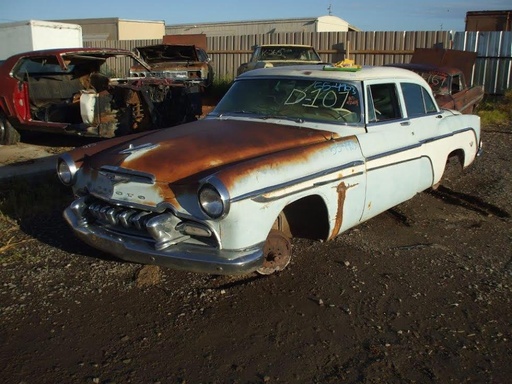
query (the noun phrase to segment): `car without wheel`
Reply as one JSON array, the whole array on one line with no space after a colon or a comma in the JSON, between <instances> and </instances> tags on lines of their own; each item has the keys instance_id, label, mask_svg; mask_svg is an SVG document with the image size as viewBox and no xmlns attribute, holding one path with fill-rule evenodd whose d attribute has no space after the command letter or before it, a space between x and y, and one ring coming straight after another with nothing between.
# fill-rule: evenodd
<instances>
[{"instance_id":1,"label":"car without wheel","mask_svg":"<svg viewBox=\"0 0 512 384\"><path fill-rule=\"evenodd\" d=\"M139 64L130 68L130 75L136 77L156 76L171 79L177 82L196 84L200 86L203 91L212 85L214 78L214 73L210 58L204 49L194 45L178 44L161 44L136 48L135 52L141 56L151 67L150 73L144 66Z\"/></svg>"},{"instance_id":2,"label":"car without wheel","mask_svg":"<svg viewBox=\"0 0 512 384\"><path fill-rule=\"evenodd\" d=\"M201 114L201 100L198 87L194 85L177 83L169 79L163 79L152 76L144 78L115 77L112 72L118 63L127 61L131 63L135 62L149 69L150 67L130 51L110 48L69 48L26 52L12 56L2 63L0 70L0 144L13 144L20 140L18 131L33 131L105 138L109 138L159 128L167 127L194 120Z\"/></svg>"},{"instance_id":3,"label":"car without wheel","mask_svg":"<svg viewBox=\"0 0 512 384\"><path fill-rule=\"evenodd\" d=\"M270 68L251 71L239 76L213 111L201 120L169 129L138 134L130 138L121 137L79 148L59 156L57 171L61 181L72 189L76 198L63 214L77 236L90 245L127 261L214 274L270 274L284 269L292 258L292 238L297 237L328 240L440 183L447 164L456 159L461 169L473 163L481 148L479 117L439 108L427 83L418 75L410 71L391 67L365 67L349 70L327 65Z\"/></svg>"}]
</instances>

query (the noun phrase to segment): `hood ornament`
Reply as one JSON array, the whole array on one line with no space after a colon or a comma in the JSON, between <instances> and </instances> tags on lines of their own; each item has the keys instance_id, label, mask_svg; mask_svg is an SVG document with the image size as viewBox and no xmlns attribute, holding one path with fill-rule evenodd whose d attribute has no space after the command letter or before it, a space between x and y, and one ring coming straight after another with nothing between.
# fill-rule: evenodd
<instances>
[{"instance_id":1,"label":"hood ornament","mask_svg":"<svg viewBox=\"0 0 512 384\"><path fill-rule=\"evenodd\" d=\"M134 144L130 144L127 148L120 151L119 154L128 155L141 151L145 152L154 148L158 146L157 144L150 143L147 143L136 146L132 145Z\"/></svg>"}]
</instances>

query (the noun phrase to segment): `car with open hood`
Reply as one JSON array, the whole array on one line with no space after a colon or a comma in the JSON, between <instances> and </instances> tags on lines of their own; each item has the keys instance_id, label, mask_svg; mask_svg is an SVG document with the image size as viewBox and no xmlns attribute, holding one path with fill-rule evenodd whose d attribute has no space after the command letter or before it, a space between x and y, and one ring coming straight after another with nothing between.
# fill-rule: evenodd
<instances>
[{"instance_id":1,"label":"car with open hood","mask_svg":"<svg viewBox=\"0 0 512 384\"><path fill-rule=\"evenodd\" d=\"M140 77L145 77L149 74L164 78L171 79L177 82L193 84L199 85L204 90L212 85L214 78L214 73L210 58L204 49L190 44L158 44L144 47L138 47L134 51L143 58L145 62L149 64L151 68L151 72L145 67L141 65L135 65L131 67L130 72L131 76Z\"/></svg>"},{"instance_id":2,"label":"car with open hood","mask_svg":"<svg viewBox=\"0 0 512 384\"><path fill-rule=\"evenodd\" d=\"M266 44L254 46L249 62L241 64L237 70L237 75L254 69L274 67L280 66L320 64L322 61L319 55L313 46L293 44Z\"/></svg>"},{"instance_id":3,"label":"car with open hood","mask_svg":"<svg viewBox=\"0 0 512 384\"><path fill-rule=\"evenodd\" d=\"M0 70L0 143L13 144L19 140L19 131L23 130L106 138L171 126L194 120L201 114L201 100L198 88L153 76L142 78L131 78L124 74L115 73L114 69L122 66L115 64L127 62L131 64L135 62L145 67L151 74L149 65L128 50L105 48L68 48L33 51L13 55L2 63Z\"/></svg>"},{"instance_id":4,"label":"car with open hood","mask_svg":"<svg viewBox=\"0 0 512 384\"><path fill-rule=\"evenodd\" d=\"M71 187L76 198L64 212L65 219L78 237L92 246L128 261L215 274L273 273L284 269L292 258L292 238L297 237L328 240L429 188L435 188L441 181L447 164L457 161L461 169L471 165L481 148L479 116L439 109L429 86L419 75L407 70L389 67L340 68L332 65L316 65L271 68L250 71L238 77L214 110L203 119L170 129L141 133L129 138L117 138L75 149L60 156L57 165L57 173L64 184Z\"/></svg>"}]
</instances>

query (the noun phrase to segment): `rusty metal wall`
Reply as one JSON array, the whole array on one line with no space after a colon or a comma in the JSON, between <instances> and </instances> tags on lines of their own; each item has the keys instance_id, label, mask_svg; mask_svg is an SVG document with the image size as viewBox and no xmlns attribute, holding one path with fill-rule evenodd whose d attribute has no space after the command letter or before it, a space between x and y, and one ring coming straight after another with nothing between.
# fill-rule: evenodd
<instances>
[{"instance_id":1,"label":"rusty metal wall","mask_svg":"<svg viewBox=\"0 0 512 384\"><path fill-rule=\"evenodd\" d=\"M512 87L511 48L512 32L458 32L453 34L448 31L426 31L420 32L412 31L384 32L302 32L233 36L207 36L208 51L217 78L228 80L233 78L239 65L249 60L252 47L257 44L285 43L314 45L326 62L336 62L343 59L345 55L362 65L379 65L393 63L408 63L415 48L431 48L437 46L478 52L477 64L474 69L473 82L477 84L483 84L487 93L500 94ZM161 43L161 39L153 40L103 41L84 41L84 47L110 47L130 49L141 46ZM128 73L129 65L121 64L119 68L115 68L116 73Z\"/></svg>"}]
</instances>

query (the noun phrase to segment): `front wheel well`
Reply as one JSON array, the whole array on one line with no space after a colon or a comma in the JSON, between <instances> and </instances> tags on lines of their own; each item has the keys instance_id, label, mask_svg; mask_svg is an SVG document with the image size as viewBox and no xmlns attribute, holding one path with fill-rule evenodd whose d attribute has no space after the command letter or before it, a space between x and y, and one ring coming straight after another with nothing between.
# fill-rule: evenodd
<instances>
[{"instance_id":1,"label":"front wheel well","mask_svg":"<svg viewBox=\"0 0 512 384\"><path fill-rule=\"evenodd\" d=\"M283 213L289 226L290 234L293 237L317 240L321 239L326 240L329 236L328 213L324 200L319 195L312 195L301 199L289 204L284 208Z\"/></svg>"}]
</instances>

